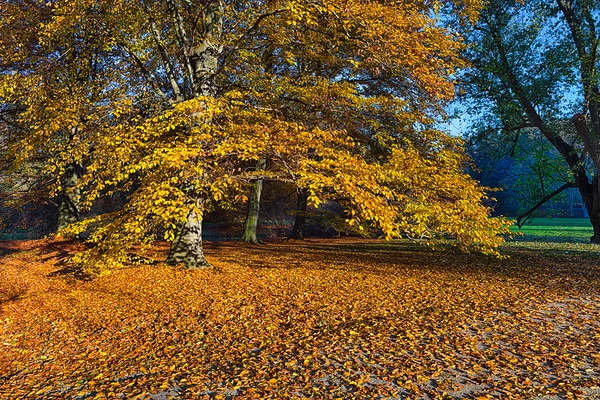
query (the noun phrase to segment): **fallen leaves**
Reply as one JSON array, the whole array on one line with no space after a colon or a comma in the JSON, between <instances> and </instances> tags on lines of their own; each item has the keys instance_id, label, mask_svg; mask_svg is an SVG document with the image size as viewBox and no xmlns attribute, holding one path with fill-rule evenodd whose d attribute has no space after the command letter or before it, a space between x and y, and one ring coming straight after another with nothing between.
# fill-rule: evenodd
<instances>
[{"instance_id":1,"label":"fallen leaves","mask_svg":"<svg viewBox=\"0 0 600 400\"><path fill-rule=\"evenodd\" d=\"M148 266L123 270L89 281L58 274L60 259L74 249L72 243L47 241L2 243L13 250L0 258L0 294L19 284L19 298L2 297L0 323L0 397L5 398L181 398L437 398L531 398L555 395L578 398L594 396L600 376L600 315L598 286L600 271L594 258L572 255L551 259L517 249L509 260L495 260L475 255L434 252L413 244L370 241L340 240L292 244L273 243L263 247L246 247L233 243L208 244L208 257L221 271L185 271L162 266Z\"/></svg>"}]
</instances>

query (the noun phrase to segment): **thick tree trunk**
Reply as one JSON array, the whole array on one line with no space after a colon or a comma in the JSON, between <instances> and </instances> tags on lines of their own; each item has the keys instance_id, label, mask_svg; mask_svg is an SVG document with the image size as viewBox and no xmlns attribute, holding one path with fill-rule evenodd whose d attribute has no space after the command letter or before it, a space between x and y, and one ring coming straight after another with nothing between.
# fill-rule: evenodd
<instances>
[{"instance_id":1,"label":"thick tree trunk","mask_svg":"<svg viewBox=\"0 0 600 400\"><path fill-rule=\"evenodd\" d=\"M583 167L579 167L574 172L575 182L589 216L590 222L592 225L594 232L593 236L590 237L590 242L600 244L600 188L599 181L600 177L597 176L593 177L591 184Z\"/></svg>"},{"instance_id":2,"label":"thick tree trunk","mask_svg":"<svg viewBox=\"0 0 600 400\"><path fill-rule=\"evenodd\" d=\"M600 187L599 180L600 182L600 177L596 176L593 180L592 197L591 206L586 205L591 223L593 228L593 235L590 239L591 243L600 244Z\"/></svg>"},{"instance_id":3,"label":"thick tree trunk","mask_svg":"<svg viewBox=\"0 0 600 400\"><path fill-rule=\"evenodd\" d=\"M74 162L67 167L61 180L62 188L62 192L58 209L58 221L57 225L59 230L65 228L71 224L80 221L79 211L80 193L76 186L82 175L82 167Z\"/></svg>"},{"instance_id":4,"label":"thick tree trunk","mask_svg":"<svg viewBox=\"0 0 600 400\"><path fill-rule=\"evenodd\" d=\"M584 187L578 186L579 191L582 195L586 209L588 213L590 222L593 228L593 234L590 238L590 242L593 243L600 244L600 193L598 190L598 181L599 177L594 177L593 189L589 191L589 184Z\"/></svg>"},{"instance_id":5,"label":"thick tree trunk","mask_svg":"<svg viewBox=\"0 0 600 400\"><path fill-rule=\"evenodd\" d=\"M248 202L248 211L244 226L244 232L240 241L247 243L258 244L262 242L257 239L257 227L259 219L260 203L263 184L263 179L255 179L253 183L250 196ZM257 171L264 170L266 166L266 159L262 159L258 161L256 168Z\"/></svg>"},{"instance_id":6,"label":"thick tree trunk","mask_svg":"<svg viewBox=\"0 0 600 400\"><path fill-rule=\"evenodd\" d=\"M196 26L201 27L201 32L195 32L196 37L188 37L176 2L171 0L167 2L172 15L172 20L180 40L180 44L184 47L190 46L189 51L183 51L188 54L186 61L186 68L192 88L192 97L211 96L216 96L217 92L214 80L218 68L222 47L220 43L222 32L222 24L224 5L223 0L210 0L202 12L202 21ZM188 216L186 223L179 226L166 261L169 265L183 264L185 268L199 268L210 267L203 252L202 235L202 217L193 211ZM198 124L212 124L210 117L202 116L202 106L195 116ZM202 204L198 188L190 187L189 192L191 197L195 197L198 204Z\"/></svg>"},{"instance_id":7,"label":"thick tree trunk","mask_svg":"<svg viewBox=\"0 0 600 400\"><path fill-rule=\"evenodd\" d=\"M188 269L205 268L210 266L204 255L202 240L202 219L194 212L191 211L185 224L180 225L176 233L176 240L172 243L166 264L174 266L181 264Z\"/></svg>"},{"instance_id":8,"label":"thick tree trunk","mask_svg":"<svg viewBox=\"0 0 600 400\"><path fill-rule=\"evenodd\" d=\"M600 244L600 213L597 213L594 217L590 216L590 220L592 224L594 233L590 238L590 242L596 244Z\"/></svg>"},{"instance_id":9,"label":"thick tree trunk","mask_svg":"<svg viewBox=\"0 0 600 400\"><path fill-rule=\"evenodd\" d=\"M500 76L509 86L523 108L529 120L549 141L561 155L572 170L574 179L589 215L590 221L595 231L589 241L600 244L600 191L598 182L599 176L593 177L591 182L585 169L583 156L579 156L580 151L568 143L545 122L523 88L510 64L505 45L500 32L492 29L491 31L492 37L496 44L501 63L504 69L504 75ZM562 0L557 0L559 6L565 15L571 28L572 34L577 47L580 58L582 75L582 82L584 89L584 96L589 105L589 109L592 122L591 127L584 114L573 115L572 122L578 135L582 140L586 150L594 163L596 170L600 172L600 122L599 109L595 95L598 91L597 85L590 85L591 79L585 72L590 68L585 65L587 56L582 45L583 41L579 34L580 26L574 15L571 7L572 3L568 3Z\"/></svg>"},{"instance_id":10,"label":"thick tree trunk","mask_svg":"<svg viewBox=\"0 0 600 400\"><path fill-rule=\"evenodd\" d=\"M293 228L289 239L304 240L304 226L306 219L306 215L308 195L308 191L304 189L300 189L298 193L295 220Z\"/></svg>"}]
</instances>

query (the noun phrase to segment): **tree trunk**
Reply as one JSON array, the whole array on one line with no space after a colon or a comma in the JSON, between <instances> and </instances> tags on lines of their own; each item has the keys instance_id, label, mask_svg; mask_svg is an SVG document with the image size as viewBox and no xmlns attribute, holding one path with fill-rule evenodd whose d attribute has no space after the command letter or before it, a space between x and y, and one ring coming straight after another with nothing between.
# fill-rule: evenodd
<instances>
[{"instance_id":1,"label":"tree trunk","mask_svg":"<svg viewBox=\"0 0 600 400\"><path fill-rule=\"evenodd\" d=\"M600 244L600 194L598 182L599 178L597 176L593 178L593 184L589 184L589 182L582 184L578 184L578 189L583 199L584 205L588 213L588 216L593 228L593 236L590 237L590 242L593 243Z\"/></svg>"},{"instance_id":2,"label":"tree trunk","mask_svg":"<svg viewBox=\"0 0 600 400\"><path fill-rule=\"evenodd\" d=\"M509 86L521 105L530 122L542 133L561 155L572 170L574 179L589 215L589 218L594 230L594 235L590 238L590 242L600 244L600 190L598 182L599 176L594 176L591 183L585 169L583 156L578 155L579 151L568 143L547 124L537 110L533 102L529 99L509 61L505 44L499 31L492 29L490 32L495 43L501 63L504 69L504 74L499 76ZM590 127L584 114L573 115L572 122L577 133L581 139L596 168L596 171L600 171L600 126L593 121L600 121L599 110L595 95L590 94L599 92L597 86L586 84L592 78L585 74L586 69L584 52L579 34L580 27L574 25L578 23L574 18L570 3L558 0L559 5L569 23L580 57L584 95L589 107L592 123Z\"/></svg>"},{"instance_id":3,"label":"tree trunk","mask_svg":"<svg viewBox=\"0 0 600 400\"><path fill-rule=\"evenodd\" d=\"M300 189L298 193L295 220L293 228L289 239L304 240L304 226L306 219L307 202L308 196L308 191L304 189Z\"/></svg>"},{"instance_id":4,"label":"tree trunk","mask_svg":"<svg viewBox=\"0 0 600 400\"><path fill-rule=\"evenodd\" d=\"M185 46L191 46L186 60L186 65L191 85L192 97L211 96L217 96L216 86L214 81L222 51L221 41L224 5L222 0L212 0L203 8L202 15L203 20L198 26L202 27L201 32L196 32L197 37L187 37L185 27L175 1L168 1L167 3L172 14L172 20L178 35ZM166 263L173 266L182 263L185 268L201 268L210 267L203 252L202 235L202 218L195 212L190 212L186 222L178 227ZM189 191L190 197L195 198L198 205L203 203L198 188L190 187ZM194 116L199 124L212 124L210 117L202 116L201 110Z\"/></svg>"},{"instance_id":5,"label":"tree trunk","mask_svg":"<svg viewBox=\"0 0 600 400\"><path fill-rule=\"evenodd\" d=\"M61 180L62 188L62 192L58 209L58 230L64 229L71 224L80 221L79 211L80 193L76 186L82 175L82 167L74 162L67 167Z\"/></svg>"},{"instance_id":6,"label":"tree trunk","mask_svg":"<svg viewBox=\"0 0 600 400\"><path fill-rule=\"evenodd\" d=\"M180 225L175 235L176 239L172 244L166 262L169 265L175 266L181 264L188 269L205 268L210 266L204 255L202 240L202 219L194 212L190 212L186 223Z\"/></svg>"},{"instance_id":7,"label":"tree trunk","mask_svg":"<svg viewBox=\"0 0 600 400\"><path fill-rule=\"evenodd\" d=\"M589 218L593 228L593 235L590 239L590 243L600 244L600 187L599 180L600 182L600 177L596 176L593 179L592 191L591 196L591 205L584 201L589 215Z\"/></svg>"},{"instance_id":8,"label":"tree trunk","mask_svg":"<svg viewBox=\"0 0 600 400\"><path fill-rule=\"evenodd\" d=\"M594 233L590 238L590 242L596 244L600 244L600 213L596 213L594 217L590 215L590 221L591 221Z\"/></svg>"},{"instance_id":9,"label":"tree trunk","mask_svg":"<svg viewBox=\"0 0 600 400\"><path fill-rule=\"evenodd\" d=\"M584 206L588 213L589 220L592 225L594 232L590 239L590 242L600 244L600 189L599 181L600 177L594 176L591 183L582 165L579 165L573 172L577 188L582 198Z\"/></svg>"},{"instance_id":10,"label":"tree trunk","mask_svg":"<svg viewBox=\"0 0 600 400\"><path fill-rule=\"evenodd\" d=\"M259 217L260 203L263 184L264 179L260 178L253 181L250 197L248 201L248 211L244 226L244 232L240 241L247 243L258 244L262 242L257 239L257 228ZM257 171L264 170L266 166L266 160L262 159L258 161L256 168Z\"/></svg>"}]
</instances>

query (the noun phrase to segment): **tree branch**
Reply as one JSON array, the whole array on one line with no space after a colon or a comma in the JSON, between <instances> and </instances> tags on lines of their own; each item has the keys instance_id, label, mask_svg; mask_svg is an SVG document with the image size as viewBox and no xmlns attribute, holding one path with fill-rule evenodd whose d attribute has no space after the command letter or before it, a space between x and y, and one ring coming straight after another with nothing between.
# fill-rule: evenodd
<instances>
[{"instance_id":1,"label":"tree branch","mask_svg":"<svg viewBox=\"0 0 600 400\"><path fill-rule=\"evenodd\" d=\"M228 60L239 48L240 43L252 32L258 28L262 20L269 17L277 15L281 13L289 11L288 7L283 9L278 9L258 16L253 25L240 35L232 46L222 59L221 65L213 75L213 77L219 74L223 69L225 65Z\"/></svg>"},{"instance_id":2,"label":"tree branch","mask_svg":"<svg viewBox=\"0 0 600 400\"><path fill-rule=\"evenodd\" d=\"M193 88L195 87L195 80L193 68L190 58L190 54L193 44L192 39L188 37L184 24L183 19L177 8L177 5L172 0L166 1L175 30L176 37L182 54L182 60L185 66L187 73L191 91L193 92ZM207 3L199 13L199 15L204 13L213 0L207 1ZM195 26L197 24L196 20Z\"/></svg>"},{"instance_id":3,"label":"tree branch","mask_svg":"<svg viewBox=\"0 0 600 400\"><path fill-rule=\"evenodd\" d=\"M152 74L146 67L141 59L136 55L123 43L117 44L120 46L122 51L126 56L130 57L140 70L147 81L153 88L158 96L162 98L167 101L169 100L168 97L162 90L156 81Z\"/></svg>"},{"instance_id":4,"label":"tree branch","mask_svg":"<svg viewBox=\"0 0 600 400\"><path fill-rule=\"evenodd\" d=\"M178 102L183 100L181 89L174 74L174 67L169 57L168 52L163 43L162 38L154 20L152 17L152 13L145 2L142 2L145 9L153 38L158 48L159 53L164 65L167 76L176 101Z\"/></svg>"},{"instance_id":5,"label":"tree branch","mask_svg":"<svg viewBox=\"0 0 600 400\"><path fill-rule=\"evenodd\" d=\"M572 182L567 182L559 188L544 197L530 209L521 215L517 219L517 225L520 229L531 214L548 201L554 197L561 193L565 190L569 188L575 188L578 186Z\"/></svg>"}]
</instances>

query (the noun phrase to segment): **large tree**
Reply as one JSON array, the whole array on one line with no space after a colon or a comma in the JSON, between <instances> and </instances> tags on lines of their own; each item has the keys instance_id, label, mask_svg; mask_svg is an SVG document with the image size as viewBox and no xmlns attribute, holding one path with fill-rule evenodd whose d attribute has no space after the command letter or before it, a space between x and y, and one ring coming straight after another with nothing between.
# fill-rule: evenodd
<instances>
[{"instance_id":1,"label":"large tree","mask_svg":"<svg viewBox=\"0 0 600 400\"><path fill-rule=\"evenodd\" d=\"M56 1L40 6L50 17L38 36L51 37L93 26L101 30L104 79L94 81L103 99L87 99L91 109L109 110L103 115L86 111L86 124L95 127L82 136L80 148L90 149L85 172L77 184L86 207L104 196L121 192L128 197L123 209L86 219L66 229L72 233L90 230L91 248L74 259L97 270L132 261L132 245L150 245L158 233L172 243L168 262L192 268L208 265L202 250L202 216L217 204L231 207L245 197L249 185L259 179L288 181L307 193L307 202L316 207L333 198L345 207L348 224L376 230L388 238L404 235L417 238L458 239L459 245L494 253L506 228L505 221L490 218L484 190L464 173L466 160L460 141L432 128L455 89L450 76L463 64L458 52L464 47L459 37L438 22L439 5L419 0L397 3L373 1L278 1L170 0L166 1L84 0L76 2ZM31 81L44 68L25 71L16 68L11 77L0 81L5 94L23 82L47 89L45 81ZM477 2L447 3L466 20L476 15ZM48 54L61 54L52 41L37 40L36 46L23 45L24 52L35 52L38 45ZM245 168L266 159L267 170ZM83 122L73 120L70 129L84 129ZM90 85L74 83L65 86L77 88Z\"/></svg>"},{"instance_id":2,"label":"large tree","mask_svg":"<svg viewBox=\"0 0 600 400\"><path fill-rule=\"evenodd\" d=\"M474 67L464 78L469 87L472 102L477 108L477 118L487 126L480 133L503 136L534 129L551 144L571 172L570 181L559 188L577 187L589 214L594 231L591 241L600 244L600 189L598 172L600 167L600 111L598 47L600 43L600 4L596 1L581 0L529 1L492 0L488 4L469 37L473 45L468 53ZM560 190L548 194L559 194ZM553 196L543 196L547 200Z\"/></svg>"},{"instance_id":3,"label":"large tree","mask_svg":"<svg viewBox=\"0 0 600 400\"><path fill-rule=\"evenodd\" d=\"M80 220L80 196L78 182L81 177L83 164L93 145L91 138L94 132L107 122L111 108L109 104L122 93L123 88L109 86L104 82L113 82L122 75L108 65L118 60L107 45L107 33L93 25L94 16L109 12L107 8L97 7L82 9L78 19L69 24L59 22L74 16L72 10L58 10L58 4L27 1L2 1L0 8L3 17L0 23L1 36L0 43L0 97L3 101L3 112L10 115L6 132L7 151L2 154L6 175L16 181L21 189L21 201L28 202L33 196L57 199L57 221L53 224L60 229Z\"/></svg>"}]
</instances>

